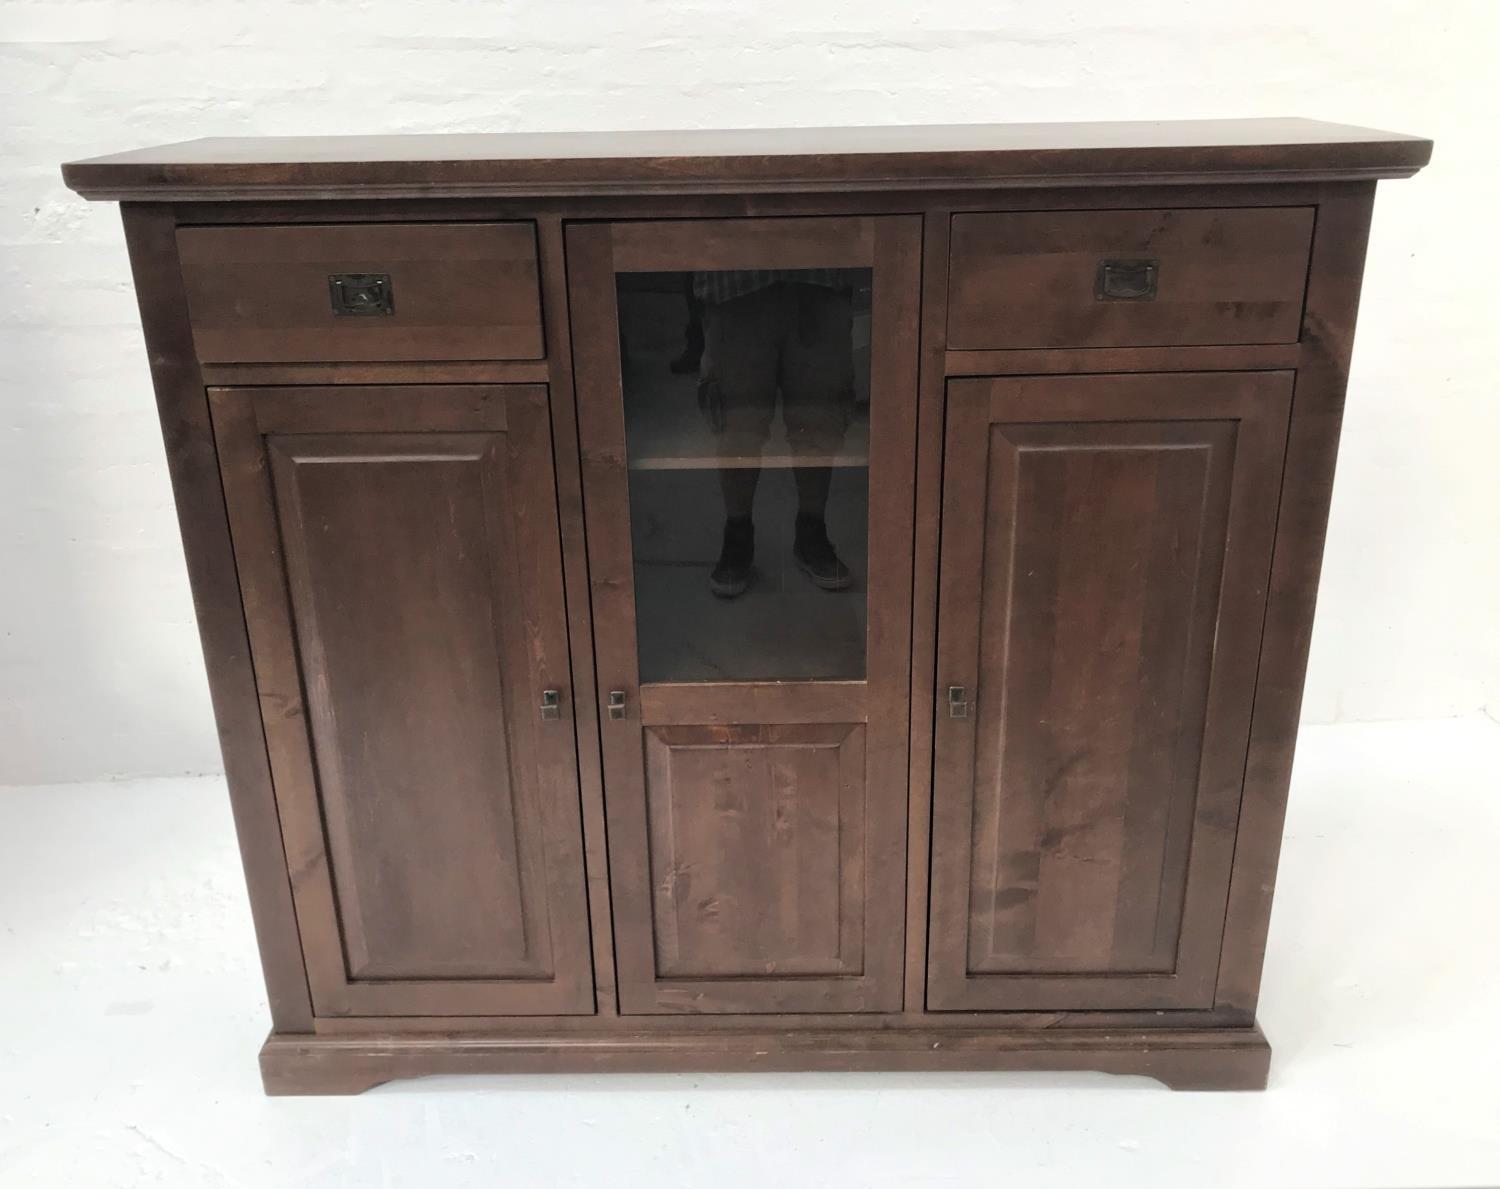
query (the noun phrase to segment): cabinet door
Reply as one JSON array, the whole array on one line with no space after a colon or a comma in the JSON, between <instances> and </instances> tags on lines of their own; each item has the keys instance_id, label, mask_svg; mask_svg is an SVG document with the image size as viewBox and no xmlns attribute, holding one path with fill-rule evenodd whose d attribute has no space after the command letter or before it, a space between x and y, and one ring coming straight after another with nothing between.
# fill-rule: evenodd
<instances>
[{"instance_id":1,"label":"cabinet door","mask_svg":"<svg viewBox=\"0 0 1500 1189\"><path fill-rule=\"evenodd\" d=\"M1290 373L1026 377L950 382L947 405L940 582L937 709L928 1002L933 1010L1205 1008L1212 1004L1238 810L1292 383Z\"/></svg>"},{"instance_id":2,"label":"cabinet door","mask_svg":"<svg viewBox=\"0 0 1500 1189\"><path fill-rule=\"evenodd\" d=\"M211 389L211 405L297 915L315 1009L319 1015L583 1014L594 1011L558 537L546 390L539 386ZM540 712L546 689L558 691L556 711Z\"/></svg>"},{"instance_id":3,"label":"cabinet door","mask_svg":"<svg viewBox=\"0 0 1500 1189\"><path fill-rule=\"evenodd\" d=\"M900 218L757 219L575 225L568 230L569 277L578 382L620 1003L623 1013L880 1011L900 1008L902 995L915 347L920 220ZM729 518L753 525L753 564L721 569Z\"/></svg>"}]
</instances>

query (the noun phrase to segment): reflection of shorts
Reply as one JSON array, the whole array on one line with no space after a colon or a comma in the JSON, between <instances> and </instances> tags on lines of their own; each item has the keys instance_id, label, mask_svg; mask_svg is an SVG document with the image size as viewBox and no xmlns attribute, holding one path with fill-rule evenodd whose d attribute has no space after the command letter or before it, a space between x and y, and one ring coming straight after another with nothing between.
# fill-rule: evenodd
<instances>
[{"instance_id":1,"label":"reflection of shorts","mask_svg":"<svg viewBox=\"0 0 1500 1189\"><path fill-rule=\"evenodd\" d=\"M853 406L852 303L850 293L818 285L782 281L705 309L704 319L705 343L700 398L707 418L727 450L757 452L768 437L779 391L789 444L794 452L828 454L840 449Z\"/></svg>"}]
</instances>

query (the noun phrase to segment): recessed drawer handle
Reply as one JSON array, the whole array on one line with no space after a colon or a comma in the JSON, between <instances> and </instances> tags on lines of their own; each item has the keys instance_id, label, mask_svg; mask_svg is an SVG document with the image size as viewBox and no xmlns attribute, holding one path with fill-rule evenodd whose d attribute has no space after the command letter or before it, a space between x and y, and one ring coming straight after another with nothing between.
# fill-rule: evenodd
<instances>
[{"instance_id":1,"label":"recessed drawer handle","mask_svg":"<svg viewBox=\"0 0 1500 1189\"><path fill-rule=\"evenodd\" d=\"M393 290L390 274L347 273L330 275L328 279L333 313L340 316L377 316L393 314Z\"/></svg>"},{"instance_id":2,"label":"recessed drawer handle","mask_svg":"<svg viewBox=\"0 0 1500 1189\"><path fill-rule=\"evenodd\" d=\"M1106 259L1099 262L1096 280L1096 296L1097 300L1146 301L1153 300L1157 293L1159 259Z\"/></svg>"}]
</instances>

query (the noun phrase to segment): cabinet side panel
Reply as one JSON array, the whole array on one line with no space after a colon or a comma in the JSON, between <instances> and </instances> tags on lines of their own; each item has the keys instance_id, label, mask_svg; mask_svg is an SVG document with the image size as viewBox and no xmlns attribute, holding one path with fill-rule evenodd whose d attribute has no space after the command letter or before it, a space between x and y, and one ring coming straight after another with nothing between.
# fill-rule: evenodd
<instances>
[{"instance_id":1,"label":"cabinet side panel","mask_svg":"<svg viewBox=\"0 0 1500 1189\"><path fill-rule=\"evenodd\" d=\"M1215 1006L1235 1012L1245 1024L1253 1021L1257 1003L1309 649L1375 187L1374 182L1326 186L1319 200L1302 334L1302 353L1296 377L1240 815Z\"/></svg>"},{"instance_id":2,"label":"cabinet side panel","mask_svg":"<svg viewBox=\"0 0 1500 1189\"><path fill-rule=\"evenodd\" d=\"M277 1032L311 1032L312 1010L270 772L205 388L195 356L177 252L176 221L170 206L123 204L122 215L215 716L273 1024Z\"/></svg>"}]
</instances>

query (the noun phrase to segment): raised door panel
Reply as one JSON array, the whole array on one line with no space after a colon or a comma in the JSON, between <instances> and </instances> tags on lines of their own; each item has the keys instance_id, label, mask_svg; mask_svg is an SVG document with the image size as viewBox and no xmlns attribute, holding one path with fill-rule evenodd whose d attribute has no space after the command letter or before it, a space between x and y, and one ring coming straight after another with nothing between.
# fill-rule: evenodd
<instances>
[{"instance_id":1,"label":"raised door panel","mask_svg":"<svg viewBox=\"0 0 1500 1189\"><path fill-rule=\"evenodd\" d=\"M901 218L765 218L570 225L568 267L587 514L619 996L622 1014L896 1011L902 1007L904 875L919 219ZM732 583L719 574L732 515L753 523L753 564ZM819 570L802 555L809 521L825 531L845 571Z\"/></svg>"},{"instance_id":2,"label":"raised door panel","mask_svg":"<svg viewBox=\"0 0 1500 1189\"><path fill-rule=\"evenodd\" d=\"M645 732L649 824L657 969L664 978L811 976L849 977L862 966L864 875L861 830L864 788L864 725L812 725L648 727Z\"/></svg>"},{"instance_id":3,"label":"raised door panel","mask_svg":"<svg viewBox=\"0 0 1500 1189\"><path fill-rule=\"evenodd\" d=\"M1257 373L1027 378L951 383L947 428L939 638L940 680L963 689L937 721L929 1006L937 1010L1210 1007L1235 828L1290 393L1289 374Z\"/></svg>"},{"instance_id":4,"label":"raised door panel","mask_svg":"<svg viewBox=\"0 0 1500 1189\"><path fill-rule=\"evenodd\" d=\"M319 1015L585 1012L593 1010L576 780L566 706L544 721L537 702L567 671L559 556L544 389L214 390L212 398L235 544L314 1003Z\"/></svg>"}]
</instances>

